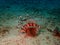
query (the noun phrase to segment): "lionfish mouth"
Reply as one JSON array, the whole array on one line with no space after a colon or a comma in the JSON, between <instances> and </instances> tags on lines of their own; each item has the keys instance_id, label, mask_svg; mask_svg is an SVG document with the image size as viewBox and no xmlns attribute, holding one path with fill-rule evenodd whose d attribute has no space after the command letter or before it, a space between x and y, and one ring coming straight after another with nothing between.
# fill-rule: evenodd
<instances>
[{"instance_id":1,"label":"lionfish mouth","mask_svg":"<svg viewBox=\"0 0 60 45\"><path fill-rule=\"evenodd\" d=\"M37 36L37 33L40 27L38 24L31 22L33 23L28 23L23 26L21 31L22 33L26 33L26 36L34 37Z\"/></svg>"}]
</instances>

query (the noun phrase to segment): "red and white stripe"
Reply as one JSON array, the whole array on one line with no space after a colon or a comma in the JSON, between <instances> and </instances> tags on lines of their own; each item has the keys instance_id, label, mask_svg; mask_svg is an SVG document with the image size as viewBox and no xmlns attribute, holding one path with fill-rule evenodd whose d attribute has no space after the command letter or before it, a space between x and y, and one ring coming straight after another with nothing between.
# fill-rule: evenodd
<instances>
[{"instance_id":1,"label":"red and white stripe","mask_svg":"<svg viewBox=\"0 0 60 45\"><path fill-rule=\"evenodd\" d=\"M36 28L37 32L39 28L40 30L40 26L38 24L31 22L33 23L28 23L23 26L22 26L21 30L22 28L21 32L25 32L26 30L27 29L31 27L32 27Z\"/></svg>"}]
</instances>

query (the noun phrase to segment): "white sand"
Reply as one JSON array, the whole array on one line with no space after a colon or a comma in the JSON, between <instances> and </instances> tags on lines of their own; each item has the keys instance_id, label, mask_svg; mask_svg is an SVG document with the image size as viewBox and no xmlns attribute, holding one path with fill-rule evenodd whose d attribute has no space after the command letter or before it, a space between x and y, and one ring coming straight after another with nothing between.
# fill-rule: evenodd
<instances>
[{"instance_id":1,"label":"white sand","mask_svg":"<svg viewBox=\"0 0 60 45\"><path fill-rule=\"evenodd\" d=\"M29 38L31 37L25 38L24 39L24 35L21 34L20 36L18 30L20 30L15 27L18 25L18 20L12 20L8 22L8 25L6 21L3 25L7 26L6 25L13 27L12 28L11 30L10 28L10 34L6 35L3 39L3 36L0 40L0 45L57 45L58 44L59 45L60 43L59 42L60 40L56 40L59 38L56 38L49 32L45 29L44 28L45 32L41 32L40 35L34 38ZM50 37L49 38L49 39L46 38ZM40 20L40 22L41 22L41 21Z\"/></svg>"}]
</instances>

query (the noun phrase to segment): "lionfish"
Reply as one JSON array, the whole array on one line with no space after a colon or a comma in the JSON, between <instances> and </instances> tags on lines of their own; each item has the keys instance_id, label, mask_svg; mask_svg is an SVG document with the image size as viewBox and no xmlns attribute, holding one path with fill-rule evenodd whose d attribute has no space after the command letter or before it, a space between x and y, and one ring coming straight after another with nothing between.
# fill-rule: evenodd
<instances>
[{"instance_id":1,"label":"lionfish","mask_svg":"<svg viewBox=\"0 0 60 45\"><path fill-rule=\"evenodd\" d=\"M36 37L40 28L40 25L39 25L34 22L29 22L23 26L22 27L20 31L21 33L25 33L26 35L24 36L35 37Z\"/></svg>"}]
</instances>

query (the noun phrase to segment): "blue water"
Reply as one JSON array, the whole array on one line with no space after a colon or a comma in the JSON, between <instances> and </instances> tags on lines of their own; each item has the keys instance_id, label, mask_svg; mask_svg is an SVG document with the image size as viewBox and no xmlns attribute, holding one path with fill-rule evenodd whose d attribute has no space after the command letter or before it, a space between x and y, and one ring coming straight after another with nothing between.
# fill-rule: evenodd
<instances>
[{"instance_id":1,"label":"blue water","mask_svg":"<svg viewBox=\"0 0 60 45\"><path fill-rule=\"evenodd\" d=\"M30 15L35 15L36 14L41 15L41 14L47 17L50 15L58 16L59 18L60 12L59 8L60 10L60 0L0 0L0 15L4 15L3 16L7 14L15 15L19 16L17 15L25 15L27 13ZM34 12L34 14L31 13ZM39 12L41 13L38 13Z\"/></svg>"}]
</instances>

